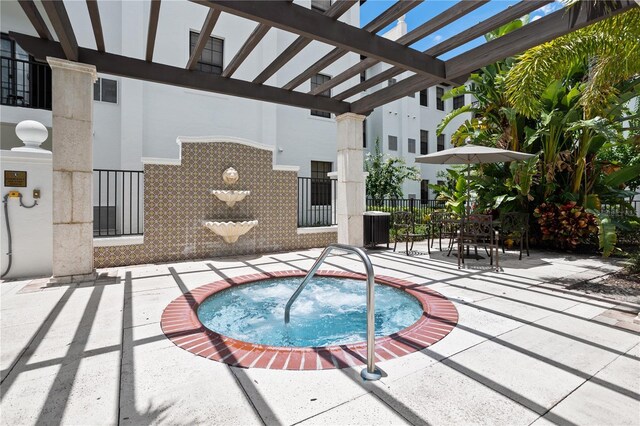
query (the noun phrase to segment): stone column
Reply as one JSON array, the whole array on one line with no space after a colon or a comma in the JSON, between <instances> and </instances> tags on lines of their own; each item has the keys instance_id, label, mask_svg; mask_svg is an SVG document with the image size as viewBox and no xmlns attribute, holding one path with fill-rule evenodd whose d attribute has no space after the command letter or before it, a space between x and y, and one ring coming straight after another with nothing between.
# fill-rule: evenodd
<instances>
[{"instance_id":1,"label":"stone column","mask_svg":"<svg viewBox=\"0 0 640 426\"><path fill-rule=\"evenodd\" d=\"M95 279L93 261L92 173L93 165L92 149L93 141L93 84L96 80L96 70L94 66L48 57L47 60L52 70L52 135L53 157L53 270L52 282L61 283Z\"/></svg>"},{"instance_id":2,"label":"stone column","mask_svg":"<svg viewBox=\"0 0 640 426\"><path fill-rule=\"evenodd\" d=\"M363 123L365 116L350 113L346 113L336 117L337 127L337 205L338 242L359 247L364 245L363 228L363 214L365 210L365 179L363 171L364 160L363 145Z\"/></svg>"}]
</instances>

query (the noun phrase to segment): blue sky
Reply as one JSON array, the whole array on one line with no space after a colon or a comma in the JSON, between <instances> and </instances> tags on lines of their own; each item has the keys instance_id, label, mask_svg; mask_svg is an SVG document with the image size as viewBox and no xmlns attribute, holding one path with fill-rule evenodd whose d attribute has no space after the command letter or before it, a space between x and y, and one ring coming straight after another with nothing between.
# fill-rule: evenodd
<instances>
[{"instance_id":1,"label":"blue sky","mask_svg":"<svg viewBox=\"0 0 640 426\"><path fill-rule=\"evenodd\" d=\"M423 51L441 41L490 17L512 5L518 3L520 0L492 0L460 19L415 43L411 47ZM448 0L427 0L407 13L406 20L408 32L447 9L455 5L458 1ZM396 0L368 0L361 8L361 26L365 25L393 4ZM481 37L442 55L440 59L448 59L483 43L485 39ZM536 11L529 16L533 21L562 7L562 4L556 1ZM394 23L378 33L382 34L395 25Z\"/></svg>"}]
</instances>

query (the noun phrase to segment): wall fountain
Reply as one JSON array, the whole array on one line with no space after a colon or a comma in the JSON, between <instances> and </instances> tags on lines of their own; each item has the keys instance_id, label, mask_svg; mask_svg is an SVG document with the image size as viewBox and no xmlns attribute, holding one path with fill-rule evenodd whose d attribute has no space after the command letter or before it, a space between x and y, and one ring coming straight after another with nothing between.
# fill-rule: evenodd
<instances>
[{"instance_id":1,"label":"wall fountain","mask_svg":"<svg viewBox=\"0 0 640 426\"><path fill-rule=\"evenodd\" d=\"M245 234L258 224L258 220L247 220L245 221L206 221L203 225L217 235L221 236L226 243L235 243L239 237ZM226 203L228 207L233 208L237 202L243 201L250 193L250 191L232 190L212 190L211 193L221 201ZM226 185L231 186L235 184L239 178L238 173L232 166L223 172L223 180Z\"/></svg>"}]
</instances>

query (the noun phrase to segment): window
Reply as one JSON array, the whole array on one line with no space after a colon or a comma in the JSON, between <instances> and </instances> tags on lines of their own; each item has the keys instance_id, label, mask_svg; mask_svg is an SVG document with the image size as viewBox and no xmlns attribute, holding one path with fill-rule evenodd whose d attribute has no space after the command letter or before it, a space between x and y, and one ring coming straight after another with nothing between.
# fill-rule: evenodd
<instances>
[{"instance_id":1,"label":"window","mask_svg":"<svg viewBox=\"0 0 640 426\"><path fill-rule=\"evenodd\" d=\"M442 134L437 137L437 151L441 151L445 149L444 147L445 145L445 136L446 135Z\"/></svg>"},{"instance_id":2,"label":"window","mask_svg":"<svg viewBox=\"0 0 640 426\"><path fill-rule=\"evenodd\" d=\"M117 81L109 79L102 78L98 78L94 85L94 100L99 101L113 103L118 103L117 88Z\"/></svg>"},{"instance_id":3,"label":"window","mask_svg":"<svg viewBox=\"0 0 640 426\"><path fill-rule=\"evenodd\" d=\"M411 153L415 153L416 151L416 141L415 139L409 138L408 141L408 152Z\"/></svg>"},{"instance_id":4,"label":"window","mask_svg":"<svg viewBox=\"0 0 640 426\"><path fill-rule=\"evenodd\" d=\"M408 199L414 199L416 198L416 194L408 194Z\"/></svg>"},{"instance_id":5,"label":"window","mask_svg":"<svg viewBox=\"0 0 640 426\"><path fill-rule=\"evenodd\" d=\"M398 137L389 135L388 138L388 150L393 151L397 151L398 149L398 145L397 138Z\"/></svg>"},{"instance_id":6,"label":"window","mask_svg":"<svg viewBox=\"0 0 640 426\"><path fill-rule=\"evenodd\" d=\"M428 154L428 140L429 132L426 130L421 130L420 133L420 155L424 155Z\"/></svg>"},{"instance_id":7,"label":"window","mask_svg":"<svg viewBox=\"0 0 640 426\"><path fill-rule=\"evenodd\" d=\"M197 63L196 69L200 71L219 75L222 73L223 65L223 54L224 42L221 38L210 37L206 44ZM194 50L199 36L198 32L190 31L190 54Z\"/></svg>"},{"instance_id":8,"label":"window","mask_svg":"<svg viewBox=\"0 0 640 426\"><path fill-rule=\"evenodd\" d=\"M460 96L455 96L453 99L453 109L457 109L462 107L466 104L465 103L464 95L458 95Z\"/></svg>"},{"instance_id":9,"label":"window","mask_svg":"<svg viewBox=\"0 0 640 426\"><path fill-rule=\"evenodd\" d=\"M311 0L311 9L320 12L324 12L328 10L331 5L331 0Z\"/></svg>"},{"instance_id":10,"label":"window","mask_svg":"<svg viewBox=\"0 0 640 426\"><path fill-rule=\"evenodd\" d=\"M1 46L0 53L2 57L0 67L1 72L0 103L4 105L28 107L51 110L51 68L45 63L36 61L12 39L5 33L1 33Z\"/></svg>"},{"instance_id":11,"label":"window","mask_svg":"<svg viewBox=\"0 0 640 426\"><path fill-rule=\"evenodd\" d=\"M317 74L311 77L311 90L312 90L326 82L331 79L329 76L321 74ZM311 110L311 115L316 116L322 117L329 118L331 117L331 113L323 111ZM330 97L332 91L328 90L318 94L318 96L323 96Z\"/></svg>"},{"instance_id":12,"label":"window","mask_svg":"<svg viewBox=\"0 0 640 426\"><path fill-rule=\"evenodd\" d=\"M311 205L331 205L331 180L326 174L332 171L332 162L311 161Z\"/></svg>"},{"instance_id":13,"label":"window","mask_svg":"<svg viewBox=\"0 0 640 426\"><path fill-rule=\"evenodd\" d=\"M445 111L444 102L442 98L444 95L444 88L440 87L436 87L436 108L441 111Z\"/></svg>"},{"instance_id":14,"label":"window","mask_svg":"<svg viewBox=\"0 0 640 426\"><path fill-rule=\"evenodd\" d=\"M420 191L421 196L421 200L423 203L428 201L429 199L429 189L428 184L429 186L429 180L421 180Z\"/></svg>"},{"instance_id":15,"label":"window","mask_svg":"<svg viewBox=\"0 0 640 426\"><path fill-rule=\"evenodd\" d=\"M389 87L396 84L397 82L398 81L394 78L390 78L389 80L388 78L388 85Z\"/></svg>"},{"instance_id":16,"label":"window","mask_svg":"<svg viewBox=\"0 0 640 426\"><path fill-rule=\"evenodd\" d=\"M428 89L425 89L420 91L420 105L423 106L428 106Z\"/></svg>"}]
</instances>

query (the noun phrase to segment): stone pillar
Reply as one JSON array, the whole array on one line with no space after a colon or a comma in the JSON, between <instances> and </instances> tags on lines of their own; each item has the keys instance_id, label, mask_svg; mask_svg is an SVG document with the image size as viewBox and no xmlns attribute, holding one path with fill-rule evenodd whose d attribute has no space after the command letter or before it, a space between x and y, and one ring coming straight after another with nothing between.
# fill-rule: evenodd
<instances>
[{"instance_id":1,"label":"stone pillar","mask_svg":"<svg viewBox=\"0 0 640 426\"><path fill-rule=\"evenodd\" d=\"M93 84L96 80L96 70L94 66L48 57L47 60L52 70L52 131L53 161L53 253L52 282L60 283L95 279L93 262L92 172L93 166L92 148L93 130Z\"/></svg>"},{"instance_id":2,"label":"stone pillar","mask_svg":"<svg viewBox=\"0 0 640 426\"><path fill-rule=\"evenodd\" d=\"M364 245L363 226L363 214L365 210L365 176L363 172L364 159L363 146L363 123L365 116L350 113L346 113L336 117L337 125L337 205L338 243L347 244L359 247Z\"/></svg>"}]
</instances>

